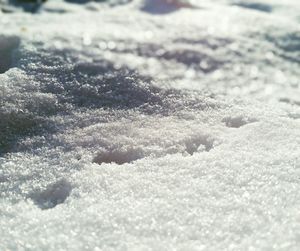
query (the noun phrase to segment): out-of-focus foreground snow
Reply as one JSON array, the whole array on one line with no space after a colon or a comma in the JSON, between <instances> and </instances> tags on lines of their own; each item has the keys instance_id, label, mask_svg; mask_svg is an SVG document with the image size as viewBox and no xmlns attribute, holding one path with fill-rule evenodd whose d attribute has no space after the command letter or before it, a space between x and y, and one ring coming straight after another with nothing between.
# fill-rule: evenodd
<instances>
[{"instance_id":1,"label":"out-of-focus foreground snow","mask_svg":"<svg viewBox=\"0 0 300 251\"><path fill-rule=\"evenodd\" d=\"M225 0L167 3L168 1L133 1L121 4L95 3L78 4L49 0L34 15L16 7L9 6L2 1L0 18L0 250L299 250L300 244L300 20L300 4L298 0L269 0L245 1Z\"/></svg>"}]
</instances>

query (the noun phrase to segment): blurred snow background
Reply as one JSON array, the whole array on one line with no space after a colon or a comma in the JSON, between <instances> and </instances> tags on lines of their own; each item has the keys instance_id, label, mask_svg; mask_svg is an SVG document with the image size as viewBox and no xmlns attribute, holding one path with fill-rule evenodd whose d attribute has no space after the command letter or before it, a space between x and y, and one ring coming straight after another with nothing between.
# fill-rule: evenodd
<instances>
[{"instance_id":1,"label":"blurred snow background","mask_svg":"<svg viewBox=\"0 0 300 251\"><path fill-rule=\"evenodd\" d=\"M264 0L166 1L162 0L128 1L71 1L49 0L40 5L1 0L0 7L0 250L298 250L300 245L300 78L300 3L296 0Z\"/></svg>"}]
</instances>

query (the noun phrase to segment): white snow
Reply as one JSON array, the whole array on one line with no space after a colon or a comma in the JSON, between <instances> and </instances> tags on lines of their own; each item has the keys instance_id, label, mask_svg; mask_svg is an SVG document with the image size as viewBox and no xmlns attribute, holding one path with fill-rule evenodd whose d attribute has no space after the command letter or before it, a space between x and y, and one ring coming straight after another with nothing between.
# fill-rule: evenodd
<instances>
[{"instance_id":1,"label":"white snow","mask_svg":"<svg viewBox=\"0 0 300 251\"><path fill-rule=\"evenodd\" d=\"M103 3L92 2L80 4L49 0L35 14L7 5L7 1L0 2L0 46L0 250L299 250L300 242L300 33L300 3L295 0L278 0L236 1L232 0L198 1L118 1Z\"/></svg>"}]
</instances>

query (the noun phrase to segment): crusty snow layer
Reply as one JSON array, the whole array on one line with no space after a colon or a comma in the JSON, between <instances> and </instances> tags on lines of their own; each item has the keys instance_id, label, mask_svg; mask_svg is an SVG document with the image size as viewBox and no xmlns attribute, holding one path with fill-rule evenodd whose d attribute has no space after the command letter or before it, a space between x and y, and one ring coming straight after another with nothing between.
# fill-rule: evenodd
<instances>
[{"instance_id":1,"label":"crusty snow layer","mask_svg":"<svg viewBox=\"0 0 300 251\"><path fill-rule=\"evenodd\" d=\"M34 15L16 7L8 6L2 0L0 19L0 250L299 250L300 244L300 10L299 0L216 1L125 1L121 4L92 2L81 4L50 0Z\"/></svg>"}]
</instances>

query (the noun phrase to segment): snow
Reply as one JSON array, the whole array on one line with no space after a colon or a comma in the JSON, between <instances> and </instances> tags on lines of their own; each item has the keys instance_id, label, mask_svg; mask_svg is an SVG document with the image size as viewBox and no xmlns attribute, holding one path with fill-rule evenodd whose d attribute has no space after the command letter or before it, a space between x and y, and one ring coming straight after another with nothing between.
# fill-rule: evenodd
<instances>
[{"instance_id":1,"label":"snow","mask_svg":"<svg viewBox=\"0 0 300 251\"><path fill-rule=\"evenodd\" d=\"M299 24L300 3L292 0L283 1L275 0L239 1L222 0L208 1L112 1L108 3L89 2L82 4L49 0L34 14L25 11L19 6L7 5L6 0L0 2L0 51L0 250L298 250L300 245L300 192L300 66L300 30Z\"/></svg>"}]
</instances>

